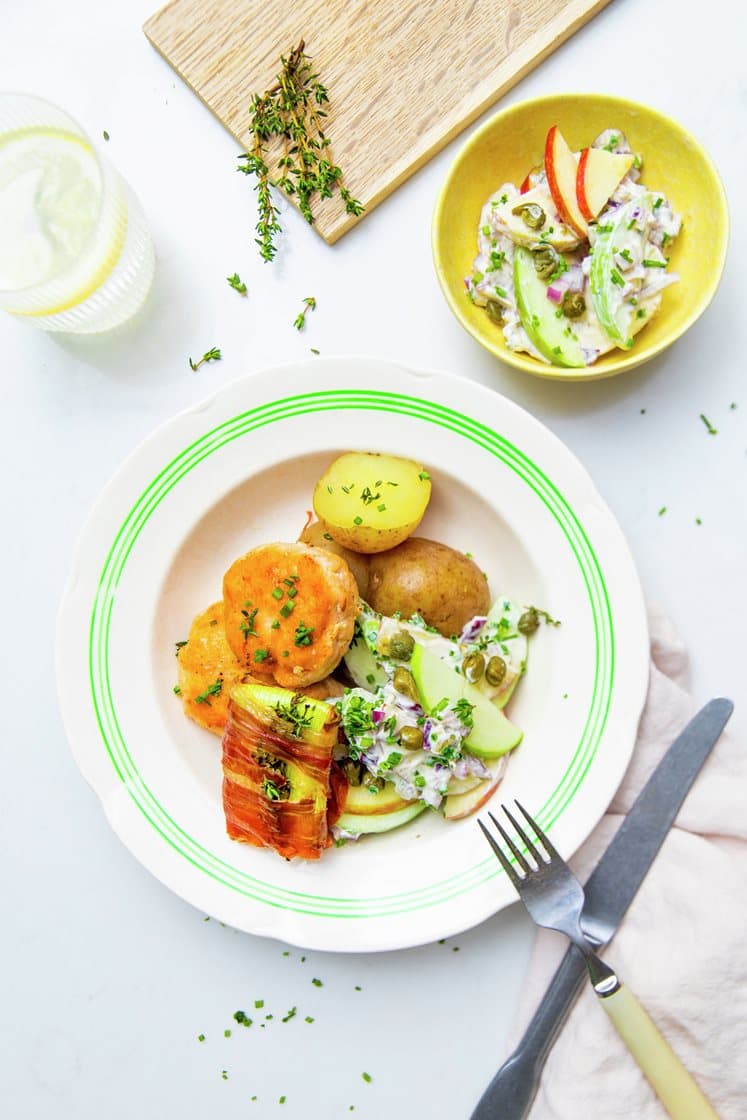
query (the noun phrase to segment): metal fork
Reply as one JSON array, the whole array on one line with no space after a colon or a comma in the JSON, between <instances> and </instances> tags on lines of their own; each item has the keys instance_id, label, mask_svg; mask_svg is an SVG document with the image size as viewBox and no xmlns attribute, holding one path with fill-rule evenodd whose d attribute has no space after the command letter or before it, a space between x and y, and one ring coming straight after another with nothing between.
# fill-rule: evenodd
<instances>
[{"instance_id":1,"label":"metal fork","mask_svg":"<svg viewBox=\"0 0 747 1120\"><path fill-rule=\"evenodd\" d=\"M517 800L516 806L536 837L532 839L526 829L503 804L502 809L523 846L523 850L491 812L487 813L503 840L505 850L482 820L477 822L536 925L563 932L584 957L592 986L610 1019L669 1114L675 1120L718 1120L717 1115L690 1074L681 1063L635 996L622 984L614 970L597 956L579 924L584 901L584 891L581 884L541 829Z\"/></svg>"}]
</instances>

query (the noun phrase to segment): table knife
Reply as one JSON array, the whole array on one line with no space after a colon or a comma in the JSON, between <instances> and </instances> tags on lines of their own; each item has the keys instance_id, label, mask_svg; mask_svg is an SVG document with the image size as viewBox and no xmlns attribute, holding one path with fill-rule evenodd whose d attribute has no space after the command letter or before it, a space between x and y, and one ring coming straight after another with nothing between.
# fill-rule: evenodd
<instances>
[{"instance_id":1,"label":"table knife","mask_svg":"<svg viewBox=\"0 0 747 1120\"><path fill-rule=\"evenodd\" d=\"M644 786L585 885L586 900L582 916L582 928L593 947L604 945L611 939L639 889L691 787L733 711L732 701L720 698L707 703L676 738ZM535 1096L544 1063L586 977L586 967L582 956L571 947L565 954L518 1047L497 1072L474 1109L471 1120L520 1120L527 1116Z\"/></svg>"}]
</instances>

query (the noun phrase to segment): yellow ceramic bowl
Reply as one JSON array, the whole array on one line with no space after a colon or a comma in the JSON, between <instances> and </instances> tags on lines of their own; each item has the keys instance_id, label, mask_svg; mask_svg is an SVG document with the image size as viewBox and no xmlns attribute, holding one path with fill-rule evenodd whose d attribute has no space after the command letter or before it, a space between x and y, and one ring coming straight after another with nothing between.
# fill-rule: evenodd
<instances>
[{"instance_id":1,"label":"yellow ceramic bowl","mask_svg":"<svg viewBox=\"0 0 747 1120\"><path fill-rule=\"evenodd\" d=\"M708 306L718 286L725 259L728 236L728 208L723 185L710 158L694 138L672 119L647 107L615 96L590 94L562 94L521 102L496 114L470 137L453 163L438 196L433 219L432 243L435 268L446 298L457 319L487 349L507 364L539 376L565 380L584 380L607 377L628 370L658 354L680 337ZM511 352L505 345L501 329L489 320L484 310L472 304L466 294L464 279L470 275L477 250L477 233L481 209L488 197L507 180L519 185L531 168L542 163L546 133L556 123L574 151L588 145L606 127L621 129L643 161L642 180L649 188L663 192L683 219L683 229L671 248L671 269L679 274L680 281L664 291L660 312L637 336L632 350L613 350L588 368L572 369L550 366L524 353Z\"/></svg>"}]
</instances>

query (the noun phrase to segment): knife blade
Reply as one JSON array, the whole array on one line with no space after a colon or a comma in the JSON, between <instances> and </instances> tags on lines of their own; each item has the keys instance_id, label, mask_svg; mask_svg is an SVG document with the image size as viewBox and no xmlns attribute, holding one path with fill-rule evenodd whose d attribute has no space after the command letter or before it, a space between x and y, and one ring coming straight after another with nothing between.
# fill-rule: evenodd
<instances>
[{"instance_id":1,"label":"knife blade","mask_svg":"<svg viewBox=\"0 0 747 1120\"><path fill-rule=\"evenodd\" d=\"M582 927L590 942L596 947L606 944L619 926L657 854L690 789L732 713L733 702L720 698L709 701L678 735L649 778L586 883ZM571 947L566 952L519 1045L494 1076L472 1113L471 1120L521 1120L527 1115L535 1097L544 1063L585 979L586 969L582 956Z\"/></svg>"}]
</instances>

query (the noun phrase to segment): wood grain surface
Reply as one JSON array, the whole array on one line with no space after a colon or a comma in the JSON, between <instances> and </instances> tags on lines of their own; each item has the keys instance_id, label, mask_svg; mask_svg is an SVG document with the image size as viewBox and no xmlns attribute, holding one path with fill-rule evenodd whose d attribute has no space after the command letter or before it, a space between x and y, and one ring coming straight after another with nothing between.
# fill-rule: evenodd
<instances>
[{"instance_id":1,"label":"wood grain surface","mask_svg":"<svg viewBox=\"0 0 747 1120\"><path fill-rule=\"evenodd\" d=\"M327 129L336 163L343 168L345 184L370 212L374 207L610 0L481 0L222 0L173 0L143 26L149 40L236 138L243 152L249 144L249 106L251 94L268 89L278 71L280 54L287 54L301 39L330 95ZM338 197L317 206L316 230L331 244L359 219L346 215Z\"/></svg>"}]
</instances>

